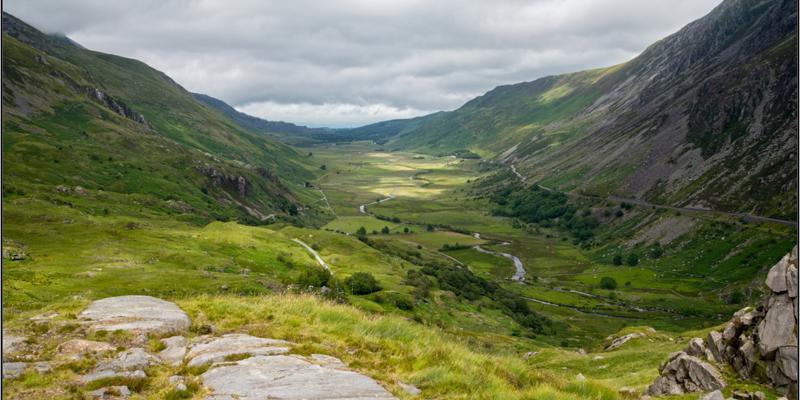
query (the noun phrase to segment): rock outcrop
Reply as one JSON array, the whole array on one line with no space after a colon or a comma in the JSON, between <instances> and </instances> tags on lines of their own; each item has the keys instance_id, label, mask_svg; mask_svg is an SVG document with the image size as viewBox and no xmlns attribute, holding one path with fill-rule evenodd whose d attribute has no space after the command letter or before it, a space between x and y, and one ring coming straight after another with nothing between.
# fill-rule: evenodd
<instances>
[{"instance_id":1,"label":"rock outcrop","mask_svg":"<svg viewBox=\"0 0 800 400\"><path fill-rule=\"evenodd\" d=\"M721 389L727 385L722 378L721 373L713 366L694 356L689 355L685 352L678 352L672 354L670 358L660 369L660 375L648 389L647 394L656 396L680 394L691 392L706 391Z\"/></svg>"},{"instance_id":2,"label":"rock outcrop","mask_svg":"<svg viewBox=\"0 0 800 400\"><path fill-rule=\"evenodd\" d=\"M190 321L187 315L174 304L163 300L148 296L133 295L107 298L95 301L79 314L78 318L88 324L91 330L100 331L114 331L118 330L129 331L135 334L144 335L151 333L166 334L186 332L190 325Z\"/></svg>"},{"instance_id":3,"label":"rock outcrop","mask_svg":"<svg viewBox=\"0 0 800 400\"><path fill-rule=\"evenodd\" d=\"M756 307L747 307L737 312L721 331L711 331L705 339L693 338L684 352L676 353L685 355L716 370L713 366L702 361L702 357L713 363L730 365L741 379L755 379L772 386L775 390L793 400L797 400L798 368L798 309L797 288L798 248L796 247L769 270L766 281L769 291L764 303ZM665 366L660 369L661 374L648 389L648 393L654 395L675 394L716 389L700 385L688 386L680 379L682 370L671 367L674 361L683 358L674 354Z\"/></svg>"},{"instance_id":4,"label":"rock outcrop","mask_svg":"<svg viewBox=\"0 0 800 400\"><path fill-rule=\"evenodd\" d=\"M114 98L94 87L84 88L88 96L92 99L97 101L117 114L140 124L149 129L149 125L143 115L135 112L123 102Z\"/></svg>"},{"instance_id":5,"label":"rock outcrop","mask_svg":"<svg viewBox=\"0 0 800 400\"><path fill-rule=\"evenodd\" d=\"M153 383L149 372L165 369L173 374L168 379L169 387L181 396L198 394L200 383L203 387L201 392L208 400L287 399L360 399L395 399L393 395L372 378L351 370L338 358L321 354L306 356L290 354L292 343L283 340L264 338L238 333L218 335L213 334L214 329L197 329L197 333L207 333L196 337L172 336L160 339L163 346L157 355L152 354L139 344L144 339L186 332L190 324L188 316L175 304L148 296L120 296L95 301L78 315L87 328L81 331L124 331L134 333L135 339L119 346L80 338L66 340L56 347L54 362L71 362L84 359L92 368L81 375L75 383L83 386L85 397L97 399L119 399L134 395ZM48 373L57 365L46 362L3 362L3 379L17 379L27 373ZM24 344L26 338L3 331L4 356L19 351ZM421 390L412 385L397 382L399 386L411 396L419 395ZM182 375L184 367L203 372L199 377L186 377Z\"/></svg>"},{"instance_id":6,"label":"rock outcrop","mask_svg":"<svg viewBox=\"0 0 800 400\"><path fill-rule=\"evenodd\" d=\"M372 379L358 373L325 364L321 365L313 363L304 357L291 355L276 355L251 357L232 363L225 363L211 369L201 375L202 383L212 391L206 400L229 400L236 399L245 400L270 399L357 399L361 400L374 399L395 399L392 395Z\"/></svg>"}]
</instances>

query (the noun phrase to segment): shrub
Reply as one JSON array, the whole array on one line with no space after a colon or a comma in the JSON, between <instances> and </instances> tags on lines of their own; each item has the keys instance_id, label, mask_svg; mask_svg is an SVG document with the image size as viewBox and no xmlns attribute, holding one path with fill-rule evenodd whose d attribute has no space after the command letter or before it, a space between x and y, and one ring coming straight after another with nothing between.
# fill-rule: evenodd
<instances>
[{"instance_id":1,"label":"shrub","mask_svg":"<svg viewBox=\"0 0 800 400\"><path fill-rule=\"evenodd\" d=\"M366 228L362 226L356 231L356 234L359 236L365 236L367 233Z\"/></svg>"},{"instance_id":2,"label":"shrub","mask_svg":"<svg viewBox=\"0 0 800 400\"><path fill-rule=\"evenodd\" d=\"M381 230L381 233L384 234L389 234L390 232L390 228L389 230L388 226L384 226Z\"/></svg>"},{"instance_id":3,"label":"shrub","mask_svg":"<svg viewBox=\"0 0 800 400\"><path fill-rule=\"evenodd\" d=\"M618 253L614 255L612 260L612 264L617 266L622 265L622 255Z\"/></svg>"},{"instance_id":4,"label":"shrub","mask_svg":"<svg viewBox=\"0 0 800 400\"><path fill-rule=\"evenodd\" d=\"M381 290L381 288L379 284L372 274L365 272L356 272L345 280L346 287L349 288L350 292L357 295L369 294Z\"/></svg>"},{"instance_id":5,"label":"shrub","mask_svg":"<svg viewBox=\"0 0 800 400\"><path fill-rule=\"evenodd\" d=\"M600 281L600 287L604 289L611 290L615 290L618 286L616 280L610 277L602 277Z\"/></svg>"},{"instance_id":6,"label":"shrub","mask_svg":"<svg viewBox=\"0 0 800 400\"><path fill-rule=\"evenodd\" d=\"M629 254L626 260L626 261L628 265L633 266L638 265L639 261L639 257L638 254L634 253L630 253L632 254Z\"/></svg>"}]
</instances>

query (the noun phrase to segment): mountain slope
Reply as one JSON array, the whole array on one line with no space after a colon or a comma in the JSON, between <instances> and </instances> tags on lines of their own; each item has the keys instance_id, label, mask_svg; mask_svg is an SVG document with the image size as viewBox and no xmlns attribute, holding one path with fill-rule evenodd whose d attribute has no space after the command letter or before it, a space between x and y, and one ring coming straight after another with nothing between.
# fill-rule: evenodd
<instances>
[{"instance_id":1,"label":"mountain slope","mask_svg":"<svg viewBox=\"0 0 800 400\"><path fill-rule=\"evenodd\" d=\"M327 129L317 128L311 128L287 122L266 120L240 112L223 101L205 94L191 93L195 98L205 104L219 111L244 128L257 132L266 133L282 133L294 135L309 135L317 133L324 133Z\"/></svg>"},{"instance_id":2,"label":"mountain slope","mask_svg":"<svg viewBox=\"0 0 800 400\"><path fill-rule=\"evenodd\" d=\"M706 16L653 45L632 61L612 67L544 78L535 81L499 87L468 102L459 109L403 122L394 121L388 148L439 152L467 149L512 163L533 181L561 189L644 198L657 203L695 206L789 218L796 216L797 91L797 4L787 0L727 0Z\"/></svg>"},{"instance_id":3,"label":"mountain slope","mask_svg":"<svg viewBox=\"0 0 800 400\"><path fill-rule=\"evenodd\" d=\"M35 197L47 197L58 189L62 193L76 190L125 196L125 200L114 199L112 205L133 203L158 213L183 214L185 218L202 220L235 218L255 222L266 220L269 214L293 216L309 196L298 188L300 182L313 177L312 168L291 148L264 136L241 128L219 112L201 103L167 76L138 61L87 50L62 37L46 35L8 14L3 13L3 139L4 195L26 193Z\"/></svg>"}]
</instances>

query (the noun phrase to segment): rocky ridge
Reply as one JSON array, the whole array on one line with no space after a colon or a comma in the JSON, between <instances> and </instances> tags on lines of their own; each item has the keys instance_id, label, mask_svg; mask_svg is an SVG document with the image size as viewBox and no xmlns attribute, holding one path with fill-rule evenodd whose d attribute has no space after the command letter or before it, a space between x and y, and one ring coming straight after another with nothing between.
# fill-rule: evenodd
<instances>
[{"instance_id":1,"label":"rocky ridge","mask_svg":"<svg viewBox=\"0 0 800 400\"><path fill-rule=\"evenodd\" d=\"M726 385L718 368L729 366L742 379L751 379L768 384L778 392L793 400L798 399L798 327L798 247L796 247L769 270L766 281L769 293L763 304L753 307L747 307L735 313L722 331L711 331L705 339L694 337L683 351L672 354L669 360L659 368L660 376L647 388L647 394L657 396L723 389ZM703 398L715 398L712 393Z\"/></svg>"}]
</instances>

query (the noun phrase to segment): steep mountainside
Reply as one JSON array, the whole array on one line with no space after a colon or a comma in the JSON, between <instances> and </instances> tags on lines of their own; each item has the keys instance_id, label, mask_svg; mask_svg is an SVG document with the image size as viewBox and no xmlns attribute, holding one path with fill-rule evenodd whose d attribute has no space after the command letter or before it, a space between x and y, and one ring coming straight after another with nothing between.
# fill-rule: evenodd
<instances>
[{"instance_id":1,"label":"steep mountainside","mask_svg":"<svg viewBox=\"0 0 800 400\"><path fill-rule=\"evenodd\" d=\"M316 128L311 128L287 122L266 120L240 112L223 101L205 94L191 93L195 98L209 106L220 111L236 123L245 128L256 132L267 133L283 133L297 135L309 135L317 133L324 133L328 129Z\"/></svg>"},{"instance_id":2,"label":"steep mountainside","mask_svg":"<svg viewBox=\"0 0 800 400\"><path fill-rule=\"evenodd\" d=\"M55 194L79 192L95 197L94 204L107 212L113 206L136 204L135 208L180 215L193 220L234 218L259 222L274 214L295 218L305 196L298 184L312 177L312 170L294 150L265 136L241 128L219 112L200 103L188 92L165 75L138 61L88 50L63 37L46 35L8 14L3 13L3 140L4 196L24 195L47 199Z\"/></svg>"},{"instance_id":3,"label":"steep mountainside","mask_svg":"<svg viewBox=\"0 0 800 400\"><path fill-rule=\"evenodd\" d=\"M613 67L542 78L535 81L499 87L452 111L406 121L394 121L358 128L362 131L380 131L384 137L391 136L388 148L439 152L466 149L513 164L530 179L558 189L641 197L659 203L696 206L789 218L796 216L797 98L797 3L790 0L726 0L709 14L655 44L629 62Z\"/></svg>"}]
</instances>

